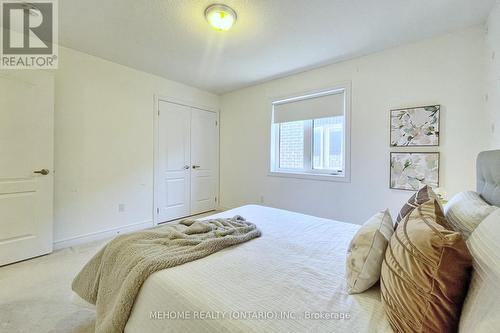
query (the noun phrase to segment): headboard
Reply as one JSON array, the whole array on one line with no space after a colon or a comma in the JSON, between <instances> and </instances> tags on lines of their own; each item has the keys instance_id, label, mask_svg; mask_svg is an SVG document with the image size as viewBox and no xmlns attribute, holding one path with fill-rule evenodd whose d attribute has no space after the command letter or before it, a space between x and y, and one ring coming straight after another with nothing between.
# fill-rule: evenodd
<instances>
[{"instance_id":1,"label":"headboard","mask_svg":"<svg viewBox=\"0 0 500 333\"><path fill-rule=\"evenodd\" d=\"M482 197L486 201L490 204L500 207L500 150L494 150L490 151L484 151L479 154L477 160L477 191Z\"/></svg>"}]
</instances>

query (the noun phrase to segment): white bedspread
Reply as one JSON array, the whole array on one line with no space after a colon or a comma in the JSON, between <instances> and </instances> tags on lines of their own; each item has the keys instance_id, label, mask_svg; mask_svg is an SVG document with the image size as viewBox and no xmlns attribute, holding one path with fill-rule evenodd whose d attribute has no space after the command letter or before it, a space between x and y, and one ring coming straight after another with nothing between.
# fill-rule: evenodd
<instances>
[{"instance_id":1,"label":"white bedspread","mask_svg":"<svg viewBox=\"0 0 500 333\"><path fill-rule=\"evenodd\" d=\"M353 296L347 294L344 277L347 246L359 226L261 206L249 205L214 215L218 217L231 217L238 214L257 225L264 234L259 238L237 246L223 250L206 258L155 273L148 278L141 289L126 327L125 333L186 332L391 332L381 305L378 286L362 294ZM324 318L329 315L333 319L308 319L312 316ZM278 228L286 222L288 228Z\"/></svg>"}]
</instances>

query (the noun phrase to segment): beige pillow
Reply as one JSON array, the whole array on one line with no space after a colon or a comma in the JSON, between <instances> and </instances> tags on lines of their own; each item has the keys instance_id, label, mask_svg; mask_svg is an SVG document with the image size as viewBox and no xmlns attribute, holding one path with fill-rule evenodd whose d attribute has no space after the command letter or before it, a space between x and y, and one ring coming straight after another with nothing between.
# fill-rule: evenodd
<instances>
[{"instance_id":1,"label":"beige pillow","mask_svg":"<svg viewBox=\"0 0 500 333\"><path fill-rule=\"evenodd\" d=\"M471 191L467 191L456 194L445 206L444 210L446 218L450 223L454 229L463 233L465 239L467 239L474 230L484 219L498 208L490 205L482 199L478 193Z\"/></svg>"},{"instance_id":2,"label":"beige pillow","mask_svg":"<svg viewBox=\"0 0 500 333\"><path fill-rule=\"evenodd\" d=\"M399 213L396 220L396 225L406 218L412 213L414 209L426 203L431 204L436 212L443 212L443 209L438 197L434 192L431 187L425 185L406 202ZM451 227L445 219L443 214L439 214L435 217L437 218L437 223L444 226L446 228L451 229Z\"/></svg>"},{"instance_id":3,"label":"beige pillow","mask_svg":"<svg viewBox=\"0 0 500 333\"><path fill-rule=\"evenodd\" d=\"M454 231L446 227L447 223L442 212L433 198L413 208L411 212L403 219L399 223L389 243L382 266L380 282L383 305L391 326L396 332L415 333L427 332L431 333L456 332L458 327L460 314L463 302L466 295L471 271L472 259L460 232Z\"/></svg>"},{"instance_id":4,"label":"beige pillow","mask_svg":"<svg viewBox=\"0 0 500 333\"><path fill-rule=\"evenodd\" d=\"M500 209L498 209L483 220L472 233L466 242L473 259L473 270L471 282L461 315L460 322L459 331L465 333L472 332L476 333L489 332L500 332L500 322L500 244L499 240L500 232Z\"/></svg>"},{"instance_id":5,"label":"beige pillow","mask_svg":"<svg viewBox=\"0 0 500 333\"><path fill-rule=\"evenodd\" d=\"M390 238L394 231L393 222L388 209L376 214L366 222L362 226L355 235L349 246L347 254L347 269L346 274L349 294L360 293L368 289L372 286L379 280L382 261Z\"/></svg>"}]
</instances>

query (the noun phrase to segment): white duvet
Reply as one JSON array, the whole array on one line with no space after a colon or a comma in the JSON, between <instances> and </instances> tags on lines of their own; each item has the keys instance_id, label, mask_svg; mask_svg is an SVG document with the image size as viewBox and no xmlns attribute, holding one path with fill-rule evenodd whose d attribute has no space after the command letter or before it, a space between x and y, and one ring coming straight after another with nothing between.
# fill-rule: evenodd
<instances>
[{"instance_id":1,"label":"white duvet","mask_svg":"<svg viewBox=\"0 0 500 333\"><path fill-rule=\"evenodd\" d=\"M345 273L346 248L359 226L261 206L249 205L213 215L217 217L229 217L240 215L257 225L262 231L262 237L231 248L226 249L202 259L155 273L146 280L137 298L125 330L126 333L187 332L391 332L381 304L378 286L358 295L346 294Z\"/></svg>"}]
</instances>

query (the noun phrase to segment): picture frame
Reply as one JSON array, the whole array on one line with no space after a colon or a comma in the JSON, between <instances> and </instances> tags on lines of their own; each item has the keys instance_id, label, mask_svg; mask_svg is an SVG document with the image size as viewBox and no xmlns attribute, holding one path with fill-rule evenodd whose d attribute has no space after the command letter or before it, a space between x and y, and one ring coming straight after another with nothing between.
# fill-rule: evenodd
<instances>
[{"instance_id":1,"label":"picture frame","mask_svg":"<svg viewBox=\"0 0 500 333\"><path fill-rule=\"evenodd\" d=\"M396 109L390 110L390 147L427 147L440 145L440 137L441 105L429 105L425 106Z\"/></svg>"},{"instance_id":2,"label":"picture frame","mask_svg":"<svg viewBox=\"0 0 500 333\"><path fill-rule=\"evenodd\" d=\"M440 156L440 152L390 152L390 179L389 181L390 189L406 190L411 191L417 191L426 184L434 188L439 187L440 179L439 180Z\"/></svg>"}]
</instances>

